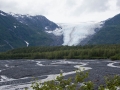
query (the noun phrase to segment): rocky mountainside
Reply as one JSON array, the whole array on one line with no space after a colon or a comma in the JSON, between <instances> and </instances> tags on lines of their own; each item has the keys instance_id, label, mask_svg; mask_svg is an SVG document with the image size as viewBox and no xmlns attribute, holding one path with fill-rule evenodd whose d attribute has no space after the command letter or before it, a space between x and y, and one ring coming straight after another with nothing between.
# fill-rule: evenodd
<instances>
[{"instance_id":1,"label":"rocky mountainside","mask_svg":"<svg viewBox=\"0 0 120 90\"><path fill-rule=\"evenodd\" d=\"M46 33L44 30L56 30L54 29L59 28L56 24L48 20L46 17L42 16L29 16L29 17L26 15L16 15L14 16L10 14L6 13L2 11L0 11L0 51L5 51L16 48L31 46L43 46L48 45L46 46L54 45L58 45L62 44L62 41L59 42L58 38L57 36L57 39L55 35ZM56 44L55 41L58 40L58 41ZM61 36L60 38L62 38Z\"/></svg>"}]
</instances>

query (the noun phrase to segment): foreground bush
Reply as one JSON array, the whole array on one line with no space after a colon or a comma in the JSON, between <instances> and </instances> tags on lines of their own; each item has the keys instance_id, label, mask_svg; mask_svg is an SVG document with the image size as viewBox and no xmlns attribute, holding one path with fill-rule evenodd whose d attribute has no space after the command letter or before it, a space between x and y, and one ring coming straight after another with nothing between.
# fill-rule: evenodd
<instances>
[{"instance_id":1,"label":"foreground bush","mask_svg":"<svg viewBox=\"0 0 120 90\"><path fill-rule=\"evenodd\" d=\"M79 70L80 71L76 71L76 76L73 78L71 77L67 79L66 80L62 74L61 72L60 76L56 76L58 77L54 80L49 81L42 83L38 82L34 82L31 87L32 87L33 90L95 90L94 87L94 86L93 82L89 81L85 82L85 80L88 76L88 72L82 72ZM120 87L120 77L119 75L115 75L117 76L111 77L113 76L105 77L105 83L106 83L105 85L101 85L97 87L98 89L96 90L119 90L116 88Z\"/></svg>"}]
</instances>

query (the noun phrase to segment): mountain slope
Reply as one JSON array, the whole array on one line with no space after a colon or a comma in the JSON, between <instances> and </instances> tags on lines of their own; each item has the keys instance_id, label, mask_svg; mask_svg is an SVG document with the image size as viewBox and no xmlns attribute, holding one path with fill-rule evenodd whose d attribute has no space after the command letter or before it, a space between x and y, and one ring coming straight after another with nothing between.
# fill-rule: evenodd
<instances>
[{"instance_id":1,"label":"mountain slope","mask_svg":"<svg viewBox=\"0 0 120 90\"><path fill-rule=\"evenodd\" d=\"M5 51L16 48L32 46L55 46L66 45L71 46L91 44L120 44L120 37L119 39L120 33L120 14L119 14L114 17L107 20L103 22L91 22L73 23L60 23L59 26L53 22L49 20L45 17L40 15L33 16L27 15L13 14L9 14L2 11L0 11L0 51Z\"/></svg>"},{"instance_id":2,"label":"mountain slope","mask_svg":"<svg viewBox=\"0 0 120 90\"><path fill-rule=\"evenodd\" d=\"M53 22L49 20L44 16L40 15L33 16L27 15L13 14L11 15L14 17L20 22L26 25L32 29L36 32L39 33L43 32L45 36L44 37L46 36L53 41L49 42L46 40L46 43L49 43L46 45L52 46L57 46L62 45L63 41L63 35L58 35L60 36L52 34L45 32L48 31L52 31L57 29L61 29L58 25ZM38 43L37 45L39 45ZM47 44L43 44L45 45Z\"/></svg>"},{"instance_id":3,"label":"mountain slope","mask_svg":"<svg viewBox=\"0 0 120 90\"><path fill-rule=\"evenodd\" d=\"M4 51L9 50L15 48L23 47L27 47L28 45L31 46L49 45L51 45L54 41L52 37L51 39L51 35L47 34L44 30L43 32L43 27L44 27L41 23L38 25L42 26L42 28L36 27L37 28L33 28L35 27L33 24L34 27L30 27L30 25L25 25L27 24L22 23L19 21L14 17L13 16L2 11L0 11L0 51ZM46 21L47 23L47 19L49 23L50 23L50 22L47 18ZM56 28L58 27L56 24ZM49 25L47 26L51 27Z\"/></svg>"},{"instance_id":4,"label":"mountain slope","mask_svg":"<svg viewBox=\"0 0 120 90\"><path fill-rule=\"evenodd\" d=\"M115 16L114 17L109 19L104 22L104 26L96 33L88 43L89 44L120 44L120 14L119 14Z\"/></svg>"}]
</instances>

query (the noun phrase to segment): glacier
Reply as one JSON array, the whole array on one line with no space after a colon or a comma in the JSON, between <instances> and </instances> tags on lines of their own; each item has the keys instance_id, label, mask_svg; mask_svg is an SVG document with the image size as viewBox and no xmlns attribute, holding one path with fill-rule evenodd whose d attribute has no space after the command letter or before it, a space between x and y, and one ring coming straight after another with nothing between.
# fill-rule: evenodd
<instances>
[{"instance_id":1,"label":"glacier","mask_svg":"<svg viewBox=\"0 0 120 90\"><path fill-rule=\"evenodd\" d=\"M98 29L102 27L104 23L105 22L81 22L79 23L59 23L58 26L62 27L60 28L56 28L56 29L52 31L53 30L46 31L47 33L51 33L57 36L59 36L63 35L63 44L61 45L75 46L80 44L82 40L83 40L89 36L90 36L96 33L95 29Z\"/></svg>"}]
</instances>

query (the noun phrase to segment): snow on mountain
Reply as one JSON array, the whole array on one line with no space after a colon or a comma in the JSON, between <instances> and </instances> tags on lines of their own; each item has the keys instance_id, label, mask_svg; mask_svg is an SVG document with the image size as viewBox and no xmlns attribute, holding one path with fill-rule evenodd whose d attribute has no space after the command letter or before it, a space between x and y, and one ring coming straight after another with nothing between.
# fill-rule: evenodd
<instances>
[{"instance_id":1,"label":"snow on mountain","mask_svg":"<svg viewBox=\"0 0 120 90\"><path fill-rule=\"evenodd\" d=\"M0 10L0 15L4 16L8 15L7 14Z\"/></svg>"},{"instance_id":2,"label":"snow on mountain","mask_svg":"<svg viewBox=\"0 0 120 90\"><path fill-rule=\"evenodd\" d=\"M52 31L45 31L48 33L52 33L57 36L63 35L63 39L64 43L61 45L66 45L70 46L74 45L75 46L79 44L80 44L81 41L91 35L95 34L96 30L95 32L96 27L98 29L102 27L103 22L98 22L100 23L96 22L82 22L80 23L65 23L67 24L63 23L59 24L59 26L63 27L61 28L57 28L56 30Z\"/></svg>"},{"instance_id":3,"label":"snow on mountain","mask_svg":"<svg viewBox=\"0 0 120 90\"><path fill-rule=\"evenodd\" d=\"M14 28L17 28L17 26L14 26Z\"/></svg>"},{"instance_id":4,"label":"snow on mountain","mask_svg":"<svg viewBox=\"0 0 120 90\"><path fill-rule=\"evenodd\" d=\"M52 33L56 36L60 36L63 35L63 30L59 28L54 29L56 30L50 31L44 31L48 33Z\"/></svg>"},{"instance_id":5,"label":"snow on mountain","mask_svg":"<svg viewBox=\"0 0 120 90\"><path fill-rule=\"evenodd\" d=\"M25 42L28 48L29 44L26 40Z\"/></svg>"},{"instance_id":6,"label":"snow on mountain","mask_svg":"<svg viewBox=\"0 0 120 90\"><path fill-rule=\"evenodd\" d=\"M0 14L0 15L5 16L7 16L5 14L1 13Z\"/></svg>"},{"instance_id":7,"label":"snow on mountain","mask_svg":"<svg viewBox=\"0 0 120 90\"><path fill-rule=\"evenodd\" d=\"M11 12L9 14L13 16L13 17L20 18L18 17L22 18L26 17L31 18L32 16L28 14L24 15L20 14L16 14Z\"/></svg>"}]
</instances>

